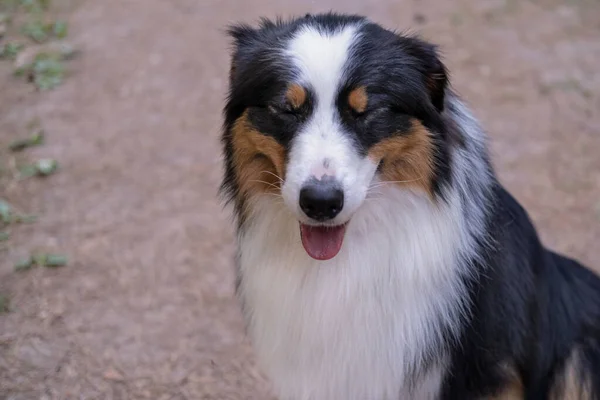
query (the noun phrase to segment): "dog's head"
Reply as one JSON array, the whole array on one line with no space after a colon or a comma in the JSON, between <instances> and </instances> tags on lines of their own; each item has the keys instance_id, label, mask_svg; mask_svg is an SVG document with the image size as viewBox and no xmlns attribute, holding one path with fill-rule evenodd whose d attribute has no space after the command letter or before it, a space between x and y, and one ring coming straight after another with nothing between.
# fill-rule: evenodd
<instances>
[{"instance_id":1,"label":"dog's head","mask_svg":"<svg viewBox=\"0 0 600 400\"><path fill-rule=\"evenodd\" d=\"M230 76L230 90L225 112L224 142L226 170L223 188L235 203L240 222L252 213L251 200L266 194L279 195L300 223L304 246L311 257L329 259L339 252L345 227L373 187L384 182L396 184L435 200L449 175L443 114L447 81L446 71L433 46L417 38L399 35L357 16L322 14L281 22L264 21L257 29L241 24L230 29L234 44Z\"/></svg>"}]
</instances>

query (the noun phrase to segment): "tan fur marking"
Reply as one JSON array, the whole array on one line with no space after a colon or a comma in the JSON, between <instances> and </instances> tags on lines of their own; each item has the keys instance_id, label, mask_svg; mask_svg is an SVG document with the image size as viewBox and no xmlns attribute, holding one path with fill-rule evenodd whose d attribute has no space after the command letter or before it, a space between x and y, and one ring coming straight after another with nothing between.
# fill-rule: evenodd
<instances>
[{"instance_id":1,"label":"tan fur marking","mask_svg":"<svg viewBox=\"0 0 600 400\"><path fill-rule=\"evenodd\" d=\"M286 94L286 98L290 104L294 109L300 108L306 100L307 95L305 89L301 86L297 84L291 84L288 88Z\"/></svg>"},{"instance_id":2,"label":"tan fur marking","mask_svg":"<svg viewBox=\"0 0 600 400\"><path fill-rule=\"evenodd\" d=\"M520 400L524 399L523 389L520 383L516 382L511 383L498 394L493 396L488 399L490 400Z\"/></svg>"},{"instance_id":3,"label":"tan fur marking","mask_svg":"<svg viewBox=\"0 0 600 400\"><path fill-rule=\"evenodd\" d=\"M361 86L351 91L348 97L348 104L355 112L359 113L363 113L366 109L368 102L368 98L366 90L364 86Z\"/></svg>"},{"instance_id":4,"label":"tan fur marking","mask_svg":"<svg viewBox=\"0 0 600 400\"><path fill-rule=\"evenodd\" d=\"M439 89L440 83L444 81L445 75L441 73L433 73L428 76L427 75L426 81L427 89L431 92L433 92Z\"/></svg>"},{"instance_id":5,"label":"tan fur marking","mask_svg":"<svg viewBox=\"0 0 600 400\"><path fill-rule=\"evenodd\" d=\"M413 120L410 132L386 139L373 146L369 152L369 156L376 164L381 162L380 173L383 180L392 182L402 185L407 185L422 189L431 196L433 193L432 182L434 171L433 146L430 132L417 120Z\"/></svg>"},{"instance_id":6,"label":"tan fur marking","mask_svg":"<svg viewBox=\"0 0 600 400\"><path fill-rule=\"evenodd\" d=\"M488 400L520 400L524 399L524 389L521 381L518 374L515 369L508 365L507 364L504 368L506 374L507 382L505 386L496 394L492 396L488 397Z\"/></svg>"},{"instance_id":7,"label":"tan fur marking","mask_svg":"<svg viewBox=\"0 0 600 400\"><path fill-rule=\"evenodd\" d=\"M275 139L262 134L254 128L248 120L246 111L235 123L232 129L232 138L234 167L241 196L247 196L258 193L280 193L281 180L277 177L284 178L285 170L285 150Z\"/></svg>"},{"instance_id":8,"label":"tan fur marking","mask_svg":"<svg viewBox=\"0 0 600 400\"><path fill-rule=\"evenodd\" d=\"M572 351L572 352L562 372L557 377L552 389L550 398L553 400L594 400L593 394L591 390L591 383L586 375L587 371L583 370L578 348Z\"/></svg>"}]
</instances>

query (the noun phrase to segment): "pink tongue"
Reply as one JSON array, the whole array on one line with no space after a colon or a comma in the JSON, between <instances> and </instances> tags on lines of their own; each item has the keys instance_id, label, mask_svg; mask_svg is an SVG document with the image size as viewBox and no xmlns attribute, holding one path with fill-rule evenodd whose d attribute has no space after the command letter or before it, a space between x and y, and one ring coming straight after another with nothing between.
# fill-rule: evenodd
<instances>
[{"instance_id":1,"label":"pink tongue","mask_svg":"<svg viewBox=\"0 0 600 400\"><path fill-rule=\"evenodd\" d=\"M346 227L344 225L333 227L319 227L300 224L302 243L308 255L317 260L329 260L337 255L341 248L344 237Z\"/></svg>"}]
</instances>

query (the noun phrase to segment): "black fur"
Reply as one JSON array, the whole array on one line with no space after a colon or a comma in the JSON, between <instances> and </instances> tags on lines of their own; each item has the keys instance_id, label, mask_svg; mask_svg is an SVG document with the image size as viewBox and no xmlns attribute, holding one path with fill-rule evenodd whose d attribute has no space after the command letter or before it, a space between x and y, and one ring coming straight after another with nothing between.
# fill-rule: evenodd
<instances>
[{"instance_id":1,"label":"black fur","mask_svg":"<svg viewBox=\"0 0 600 400\"><path fill-rule=\"evenodd\" d=\"M478 257L470 262L469 269L475 272L467 278L469 308L459 337L449 337L446 344L451 360L441 392L441 399L476 399L500 393L510 381L507 369L513 370L523 386L527 400L548 399L552 388L560 385L568 359L575 350L580 354L579 380L589 382L593 399L600 399L600 278L577 262L545 249L526 213L512 196L492 177L493 182L487 205L487 235L481 238ZM445 185L451 185L450 150L451 146L466 146L466 140L446 116L453 105L447 102L448 88L447 73L433 46L417 38L398 35L356 16L320 14L285 22L264 20L258 29L245 26L234 27L229 31L234 40L230 91L225 110L225 122L223 140L226 170L222 188L231 200L237 192L232 161L231 127L244 112L261 133L271 136L286 148L315 105L309 87L307 101L300 110L291 110L285 103L285 87L294 75L292 63L284 62L281 51L297 29L307 23L326 32L333 32L350 23L362 22L361 36L352 52L337 104L340 119L362 153L382 139L408 131L411 119L416 118L435 135L436 174L435 185L437 195ZM349 91L360 86L367 87L368 99L367 111L358 115L346 105Z\"/></svg>"},{"instance_id":2,"label":"black fur","mask_svg":"<svg viewBox=\"0 0 600 400\"><path fill-rule=\"evenodd\" d=\"M345 72L345 82L341 85L337 103L340 119L355 142L359 151L364 154L375 144L385 138L406 133L411 127L410 120L416 118L434 134L436 169L433 185L436 193L442 195L442 186L449 183L450 176L447 146L436 145L446 140L442 115L447 78L445 69L437 55L435 47L417 38L397 35L358 16L348 16L329 13L308 16L290 21L274 21L264 20L256 30L246 25L231 26L229 33L234 42L230 90L225 110L225 121L223 141L224 146L226 173L222 188L223 193L231 200L236 194L233 167L230 131L236 120L246 111L251 122L260 132L276 139L285 149L289 149L290 142L313 108L311 88L307 88L309 101L299 110L290 110L285 101L285 90L296 72L283 53L285 46L299 28L306 25L311 25L325 32L334 32L351 23L362 22L361 37L354 48ZM347 103L348 94L351 90L364 85L368 93L368 103L366 111L358 115L350 109Z\"/></svg>"},{"instance_id":3,"label":"black fur","mask_svg":"<svg viewBox=\"0 0 600 400\"><path fill-rule=\"evenodd\" d=\"M587 378L592 383L595 399L600 396L600 278L577 262L544 249L527 214L514 198L498 184L493 193L494 208L488 223L492 246L487 246L482 260L474 261L479 272L469 283L470 289L471 317L457 343L452 346L452 366L446 379L442 399L471 399L501 391L508 379L505 366L515 368L525 388L525 399L549 399L550 390L561 381L564 364L573 350L579 349L583 357L582 382Z\"/></svg>"}]
</instances>

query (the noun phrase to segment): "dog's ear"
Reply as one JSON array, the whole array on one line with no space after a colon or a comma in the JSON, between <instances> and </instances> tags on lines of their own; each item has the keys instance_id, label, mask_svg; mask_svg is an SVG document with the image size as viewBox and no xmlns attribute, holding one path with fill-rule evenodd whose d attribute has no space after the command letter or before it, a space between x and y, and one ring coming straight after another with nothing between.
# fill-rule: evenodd
<instances>
[{"instance_id":1,"label":"dog's ear","mask_svg":"<svg viewBox=\"0 0 600 400\"><path fill-rule=\"evenodd\" d=\"M236 76L236 72L239 61L245 47L251 46L258 36L258 31L254 28L246 24L230 25L227 30L227 35L233 39L233 50L231 58L230 72L229 74L230 82L232 82Z\"/></svg>"},{"instance_id":2,"label":"dog's ear","mask_svg":"<svg viewBox=\"0 0 600 400\"><path fill-rule=\"evenodd\" d=\"M425 86L429 93L432 104L441 112L444 108L445 93L448 85L448 74L445 66L438 55L437 47L416 37L409 38L410 43L405 50L412 56L418 59L424 79Z\"/></svg>"},{"instance_id":3,"label":"dog's ear","mask_svg":"<svg viewBox=\"0 0 600 400\"><path fill-rule=\"evenodd\" d=\"M234 40L234 44L236 48L249 43L257 36L257 30L250 26L245 24L230 25L227 30L227 34Z\"/></svg>"}]
</instances>

